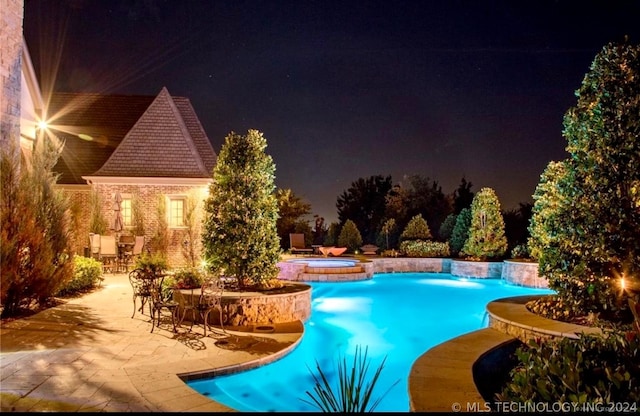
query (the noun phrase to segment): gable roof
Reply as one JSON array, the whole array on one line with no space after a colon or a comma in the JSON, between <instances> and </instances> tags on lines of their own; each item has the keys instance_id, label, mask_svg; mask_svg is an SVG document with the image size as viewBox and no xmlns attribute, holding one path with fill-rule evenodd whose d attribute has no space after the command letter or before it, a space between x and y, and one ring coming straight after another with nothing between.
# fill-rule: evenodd
<instances>
[{"instance_id":1,"label":"gable roof","mask_svg":"<svg viewBox=\"0 0 640 416\"><path fill-rule=\"evenodd\" d=\"M79 93L54 93L49 106L49 113L57 136L65 140L65 147L54 171L61 174L58 184L85 184L84 176L200 178L210 178L217 157L188 99L183 97L172 97L164 87L157 96L111 95Z\"/></svg>"}]
</instances>

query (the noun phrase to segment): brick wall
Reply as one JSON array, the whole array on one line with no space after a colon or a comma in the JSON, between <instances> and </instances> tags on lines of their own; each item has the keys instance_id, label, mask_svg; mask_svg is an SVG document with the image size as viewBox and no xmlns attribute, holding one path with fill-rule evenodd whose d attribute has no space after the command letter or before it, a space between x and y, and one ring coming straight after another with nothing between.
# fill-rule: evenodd
<instances>
[{"instance_id":1,"label":"brick wall","mask_svg":"<svg viewBox=\"0 0 640 416\"><path fill-rule=\"evenodd\" d=\"M20 115L21 83L23 18L24 6L23 0L0 0L0 86L1 90L0 99L0 147L4 149L11 149L12 142L16 150L20 148Z\"/></svg>"},{"instance_id":2,"label":"brick wall","mask_svg":"<svg viewBox=\"0 0 640 416\"><path fill-rule=\"evenodd\" d=\"M144 232L146 244L145 248L153 252L153 238L159 230L158 209L160 200L159 196L174 195L197 195L200 202L195 216L194 239L194 249L196 253L196 259L201 259L202 247L201 241L202 223L204 216L204 206L203 202L206 195L207 186L196 187L185 185L158 185L140 184L120 185L106 184L93 184L93 188L99 192L103 203L100 211L108 224L107 235L115 235L114 230L110 229L114 217L113 206L113 197L115 193L135 195L141 202L143 212ZM70 198L73 210L77 219L75 227L76 235L74 246L77 254L83 254L84 247L88 245L91 207L91 191L88 187L79 189L64 188L65 192ZM188 245L183 244L189 231L185 228L175 229L169 228L168 234L169 242L167 253L167 259L170 267L183 267L189 265L189 259L186 252ZM133 233L131 229L126 228L124 232Z\"/></svg>"}]
</instances>

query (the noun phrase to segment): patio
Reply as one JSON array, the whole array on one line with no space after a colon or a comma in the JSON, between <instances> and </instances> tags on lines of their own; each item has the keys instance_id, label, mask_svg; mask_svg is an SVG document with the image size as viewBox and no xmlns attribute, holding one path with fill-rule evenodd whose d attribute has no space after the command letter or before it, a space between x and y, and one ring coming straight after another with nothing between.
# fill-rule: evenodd
<instances>
[{"instance_id":1,"label":"patio","mask_svg":"<svg viewBox=\"0 0 640 416\"><path fill-rule=\"evenodd\" d=\"M101 289L24 319L3 323L0 333L1 411L105 411L112 412L231 411L227 407L212 401L190 389L177 375L185 373L212 372L222 373L262 365L286 353L300 341L304 328L300 322L277 324L273 333L255 332L249 327L234 331L226 328L232 336L227 343L216 345L216 334L202 338L202 328L193 328L197 335L183 334L189 326L180 329L181 334L173 334L167 324L151 333L149 316L137 314L131 319L131 288L126 274L107 274Z\"/></svg>"}]
</instances>

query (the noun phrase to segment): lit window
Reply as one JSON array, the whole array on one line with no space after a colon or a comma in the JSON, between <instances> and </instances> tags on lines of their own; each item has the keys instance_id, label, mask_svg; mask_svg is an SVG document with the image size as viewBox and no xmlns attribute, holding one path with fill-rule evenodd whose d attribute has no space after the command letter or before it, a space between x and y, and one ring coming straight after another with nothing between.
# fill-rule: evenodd
<instances>
[{"instance_id":1,"label":"lit window","mask_svg":"<svg viewBox=\"0 0 640 416\"><path fill-rule=\"evenodd\" d=\"M185 205L185 197L179 198L169 198L169 227L181 227L185 225L184 213Z\"/></svg>"},{"instance_id":2,"label":"lit window","mask_svg":"<svg viewBox=\"0 0 640 416\"><path fill-rule=\"evenodd\" d=\"M127 227L133 226L132 209L132 202L131 198L123 198L122 202L121 203L121 212L124 226Z\"/></svg>"}]
</instances>

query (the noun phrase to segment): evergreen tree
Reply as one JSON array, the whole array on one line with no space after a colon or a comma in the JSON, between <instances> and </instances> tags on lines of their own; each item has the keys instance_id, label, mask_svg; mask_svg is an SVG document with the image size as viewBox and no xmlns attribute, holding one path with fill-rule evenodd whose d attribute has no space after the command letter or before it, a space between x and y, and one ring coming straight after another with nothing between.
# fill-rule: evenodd
<instances>
[{"instance_id":1,"label":"evergreen tree","mask_svg":"<svg viewBox=\"0 0 640 416\"><path fill-rule=\"evenodd\" d=\"M0 200L1 229L0 234L0 302L3 306L2 317L12 316L22 308L30 308L34 302L42 304L57 293L72 277L73 269L72 241L70 205L63 192L56 188L57 175L51 170L60 156L61 147L54 143L55 138L46 137L36 143L31 163L25 162L21 167L14 156L17 152L10 150L2 150Z\"/></svg>"},{"instance_id":2,"label":"evergreen tree","mask_svg":"<svg viewBox=\"0 0 640 416\"><path fill-rule=\"evenodd\" d=\"M213 172L213 181L209 189L209 196L205 203L206 217L203 236L203 243L206 261L211 267L237 279L240 289L251 283L260 286L277 277L279 270L277 266L280 256L280 245L276 226L278 215L278 208L275 193L275 165L271 157L265 153L267 142L262 133L256 130L249 130L245 136L232 132L226 137Z\"/></svg>"},{"instance_id":3,"label":"evergreen tree","mask_svg":"<svg viewBox=\"0 0 640 416\"><path fill-rule=\"evenodd\" d=\"M465 177L463 177L458 187L454 192L453 199L454 210L454 214L459 214L462 209L466 208L470 208L474 197L474 193L470 190L473 184L471 182L467 182Z\"/></svg>"},{"instance_id":4,"label":"evergreen tree","mask_svg":"<svg viewBox=\"0 0 640 416\"><path fill-rule=\"evenodd\" d=\"M391 218L385 221L378 236L377 244L380 246L384 246L386 250L390 250L392 248L397 247L399 237L396 222L394 218Z\"/></svg>"},{"instance_id":5,"label":"evergreen tree","mask_svg":"<svg viewBox=\"0 0 640 416\"><path fill-rule=\"evenodd\" d=\"M348 252L354 252L362 246L363 242L361 235L355 223L351 220L347 220L341 230L338 239L338 245L342 247L347 247Z\"/></svg>"},{"instance_id":6,"label":"evergreen tree","mask_svg":"<svg viewBox=\"0 0 640 416\"><path fill-rule=\"evenodd\" d=\"M504 221L501 213L499 201L493 189L485 187L481 189L479 193L475 195L471 207L471 225L469 231L469 236L462 250L468 256L479 259L485 260L498 259L504 255L507 249L507 240L505 234L505 230Z\"/></svg>"},{"instance_id":7,"label":"evergreen tree","mask_svg":"<svg viewBox=\"0 0 640 416\"><path fill-rule=\"evenodd\" d=\"M629 278L640 275L640 102L640 45L607 44L595 58L576 95L578 99L576 106L569 109L565 115L563 132L570 157L562 162L549 164L535 193L530 245L539 258L539 273L549 279L549 287L557 291L560 302L572 314L599 313L616 316L629 315L626 302L619 289L620 276Z\"/></svg>"},{"instance_id":8,"label":"evergreen tree","mask_svg":"<svg viewBox=\"0 0 640 416\"><path fill-rule=\"evenodd\" d=\"M471 207L467 208L463 208L457 216L456 220L449 243L451 252L452 255L457 256L459 255L468 238L470 226L471 226Z\"/></svg>"},{"instance_id":9,"label":"evergreen tree","mask_svg":"<svg viewBox=\"0 0 640 416\"><path fill-rule=\"evenodd\" d=\"M278 218L276 223L277 231L280 241L280 247L286 249L290 249L289 233L304 232L306 241L310 239L308 221L304 220L305 216L311 213L311 205L298 196L290 189L277 189L276 196L278 207Z\"/></svg>"},{"instance_id":10,"label":"evergreen tree","mask_svg":"<svg viewBox=\"0 0 640 416\"><path fill-rule=\"evenodd\" d=\"M441 225L438 233L441 240L444 241L449 241L452 235L454 229L457 217L457 215L453 213L447 216L444 221Z\"/></svg>"},{"instance_id":11,"label":"evergreen tree","mask_svg":"<svg viewBox=\"0 0 640 416\"><path fill-rule=\"evenodd\" d=\"M416 214L418 215L413 216L403 231L400 237L400 241L417 240L430 240L432 237L429 227L426 221L421 214Z\"/></svg>"}]
</instances>

